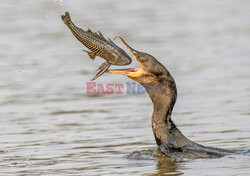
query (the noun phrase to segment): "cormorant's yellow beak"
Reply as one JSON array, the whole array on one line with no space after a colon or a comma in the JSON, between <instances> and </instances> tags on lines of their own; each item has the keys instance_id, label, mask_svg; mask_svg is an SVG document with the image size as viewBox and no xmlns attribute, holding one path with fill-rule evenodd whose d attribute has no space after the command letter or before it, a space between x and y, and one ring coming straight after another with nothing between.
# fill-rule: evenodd
<instances>
[{"instance_id":1,"label":"cormorant's yellow beak","mask_svg":"<svg viewBox=\"0 0 250 176\"><path fill-rule=\"evenodd\" d=\"M133 78L137 77L141 75L142 71L141 66L140 68L136 68L122 69L111 69L106 72L111 73L126 75L129 77ZM141 64L138 60L138 55L137 51L132 48L120 37L115 37L114 40L117 39L121 41L121 42L125 47L132 55L135 58L139 65Z\"/></svg>"},{"instance_id":2,"label":"cormorant's yellow beak","mask_svg":"<svg viewBox=\"0 0 250 176\"><path fill-rule=\"evenodd\" d=\"M107 71L108 73L112 73L125 75L129 77L133 78L137 77L141 75L141 69L139 68L131 68L127 69L112 69Z\"/></svg>"}]
</instances>

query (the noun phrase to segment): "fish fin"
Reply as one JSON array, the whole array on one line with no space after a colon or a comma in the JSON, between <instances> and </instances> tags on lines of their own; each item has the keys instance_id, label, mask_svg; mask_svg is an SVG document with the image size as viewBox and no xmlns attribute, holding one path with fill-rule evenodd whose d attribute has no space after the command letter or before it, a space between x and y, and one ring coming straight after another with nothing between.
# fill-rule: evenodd
<instances>
[{"instance_id":1,"label":"fish fin","mask_svg":"<svg viewBox=\"0 0 250 176\"><path fill-rule=\"evenodd\" d=\"M106 40L100 31L96 31L98 32L91 32L94 34L99 38L100 38L100 39L105 41Z\"/></svg>"},{"instance_id":2,"label":"fish fin","mask_svg":"<svg viewBox=\"0 0 250 176\"><path fill-rule=\"evenodd\" d=\"M106 40L103 35L99 30L98 32L97 32L100 37L105 40Z\"/></svg>"},{"instance_id":3,"label":"fish fin","mask_svg":"<svg viewBox=\"0 0 250 176\"><path fill-rule=\"evenodd\" d=\"M110 63L106 62L102 63L101 66L96 70L99 70L99 72L90 80L93 81L99 77L107 71L111 65Z\"/></svg>"},{"instance_id":4,"label":"fish fin","mask_svg":"<svg viewBox=\"0 0 250 176\"><path fill-rule=\"evenodd\" d=\"M88 28L87 32L93 33L91 30L91 29Z\"/></svg>"},{"instance_id":5,"label":"fish fin","mask_svg":"<svg viewBox=\"0 0 250 176\"><path fill-rule=\"evenodd\" d=\"M99 31L98 30L98 34L103 37L104 37L102 33Z\"/></svg>"},{"instance_id":6,"label":"fish fin","mask_svg":"<svg viewBox=\"0 0 250 176\"><path fill-rule=\"evenodd\" d=\"M88 53L89 57L93 60L95 59L96 55L95 53L91 51L83 50L83 51Z\"/></svg>"}]
</instances>

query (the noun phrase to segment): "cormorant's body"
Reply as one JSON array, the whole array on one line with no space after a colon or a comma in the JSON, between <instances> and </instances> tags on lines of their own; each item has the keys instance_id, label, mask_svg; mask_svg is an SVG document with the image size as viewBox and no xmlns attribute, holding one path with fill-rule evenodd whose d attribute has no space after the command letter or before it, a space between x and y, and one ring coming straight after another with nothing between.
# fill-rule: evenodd
<instances>
[{"instance_id":1,"label":"cormorant's body","mask_svg":"<svg viewBox=\"0 0 250 176\"><path fill-rule=\"evenodd\" d=\"M153 104L154 109L152 117L152 128L155 138L157 144L161 152L166 155L172 157L172 156L180 158L215 158L223 156L229 151L224 150L210 147L206 147L198 144L186 138L176 126L172 120L171 121L171 116L174 105L176 100L177 94L176 86L174 80L168 71L165 69L162 75L157 76L157 82L162 85L161 88L161 93L157 94L153 92L149 91L148 92Z\"/></svg>"}]
</instances>

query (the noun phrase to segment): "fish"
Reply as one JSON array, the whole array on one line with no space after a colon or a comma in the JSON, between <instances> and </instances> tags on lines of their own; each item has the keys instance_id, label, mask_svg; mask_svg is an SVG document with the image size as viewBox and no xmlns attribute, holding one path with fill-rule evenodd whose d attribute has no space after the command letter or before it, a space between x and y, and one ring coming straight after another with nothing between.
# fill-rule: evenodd
<instances>
[{"instance_id":1,"label":"fish","mask_svg":"<svg viewBox=\"0 0 250 176\"><path fill-rule=\"evenodd\" d=\"M88 30L84 30L76 26L71 20L71 18L69 12L65 12L65 15L61 15L61 18L65 25L69 28L72 33L88 50L84 50L82 51L87 52L88 56L93 60L98 56L106 60L97 70L98 70L97 74L90 80L93 81L99 77L107 71L111 65L117 65L121 66L128 65L132 62L132 60L125 51L115 44L110 38L106 39L100 31L94 32L92 32L89 28Z\"/></svg>"}]
</instances>

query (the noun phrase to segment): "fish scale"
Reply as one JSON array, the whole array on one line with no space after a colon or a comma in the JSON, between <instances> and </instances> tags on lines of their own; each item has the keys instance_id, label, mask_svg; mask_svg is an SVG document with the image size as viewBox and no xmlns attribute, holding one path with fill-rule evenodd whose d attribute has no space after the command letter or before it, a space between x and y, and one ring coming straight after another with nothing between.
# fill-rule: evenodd
<instances>
[{"instance_id":1,"label":"fish scale","mask_svg":"<svg viewBox=\"0 0 250 176\"><path fill-rule=\"evenodd\" d=\"M89 49L95 51L98 56L99 54L99 52L104 50L103 49L103 47L102 49L99 43L101 42L101 38L97 35L94 36L94 32L93 34L92 31L89 30L87 32L85 31L77 27L72 23L71 26L70 24L71 29L75 29L72 31L77 31L81 34L84 34L82 35L78 35L74 33L73 33L76 38ZM88 32L92 34L88 35L87 35L87 33ZM102 53L104 52L100 52Z\"/></svg>"}]
</instances>

